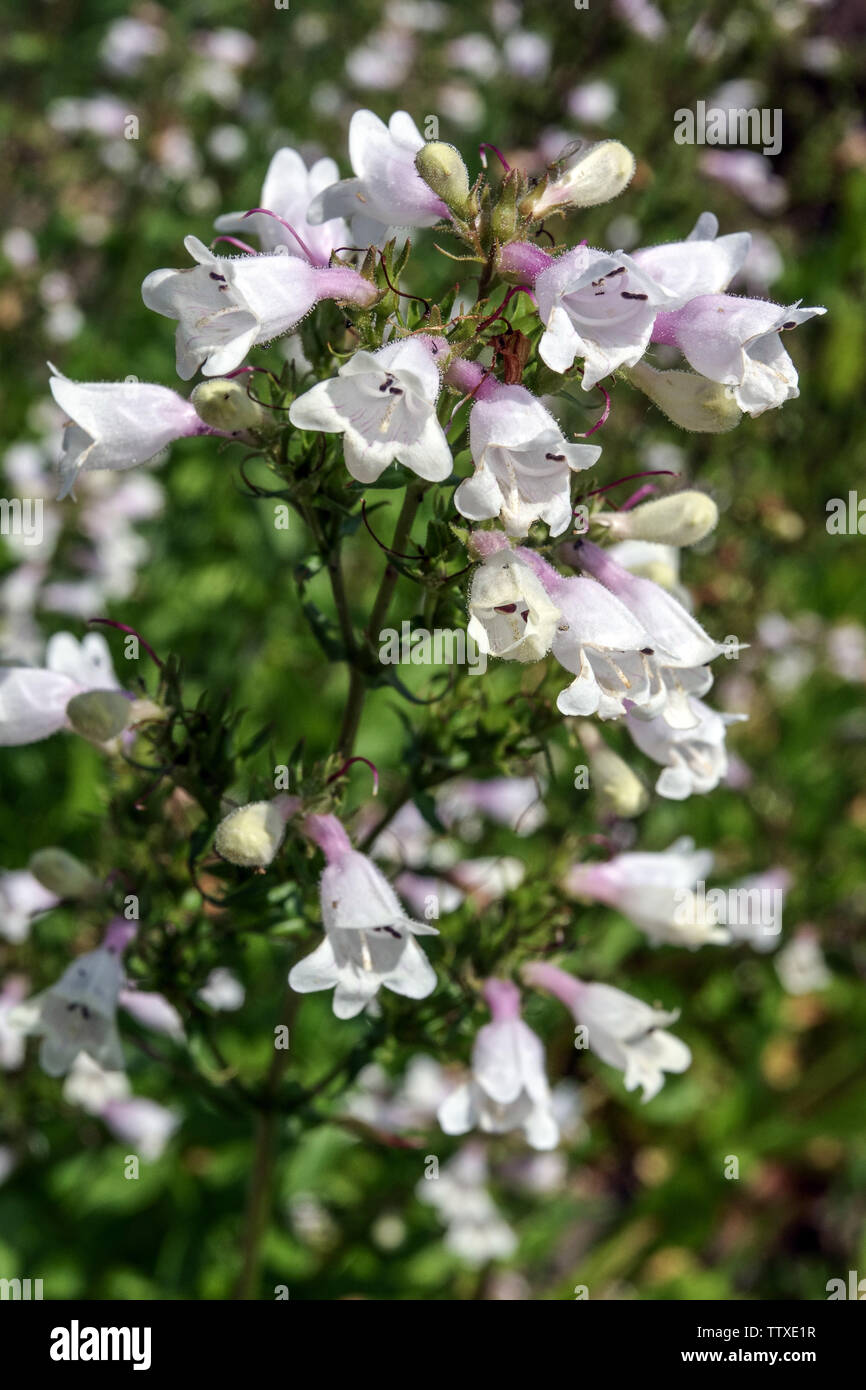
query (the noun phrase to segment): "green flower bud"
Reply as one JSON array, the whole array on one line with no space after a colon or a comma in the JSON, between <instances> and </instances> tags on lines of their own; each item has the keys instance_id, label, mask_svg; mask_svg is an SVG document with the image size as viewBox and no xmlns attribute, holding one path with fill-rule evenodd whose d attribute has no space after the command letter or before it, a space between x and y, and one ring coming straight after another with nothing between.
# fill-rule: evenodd
<instances>
[{"instance_id":1,"label":"green flower bud","mask_svg":"<svg viewBox=\"0 0 866 1390\"><path fill-rule=\"evenodd\" d=\"M132 703L120 692L108 690L95 690L81 693L72 698L67 705L66 714L75 731L94 743L105 743L120 734L129 724L133 711Z\"/></svg>"},{"instance_id":2,"label":"green flower bud","mask_svg":"<svg viewBox=\"0 0 866 1390\"><path fill-rule=\"evenodd\" d=\"M623 369L621 375L639 389L676 425L692 432L721 433L733 429L741 420L742 414L733 397L732 389L698 375L682 370L657 370L640 361L634 367Z\"/></svg>"},{"instance_id":3,"label":"green flower bud","mask_svg":"<svg viewBox=\"0 0 866 1390\"><path fill-rule=\"evenodd\" d=\"M469 201L470 188L468 172L459 152L452 145L439 141L431 141L424 144L415 157L415 164L420 176L445 204L459 216L466 217L470 214Z\"/></svg>"},{"instance_id":4,"label":"green flower bud","mask_svg":"<svg viewBox=\"0 0 866 1390\"><path fill-rule=\"evenodd\" d=\"M515 238L520 221L517 205L519 181L518 170L511 170L507 175L500 190L499 198L492 212L491 225L494 238L501 245Z\"/></svg>"},{"instance_id":5,"label":"green flower bud","mask_svg":"<svg viewBox=\"0 0 866 1390\"><path fill-rule=\"evenodd\" d=\"M214 846L219 855L233 864L245 867L265 867L272 862L282 842L285 831L285 821L280 807L270 801L260 801L237 808L222 820L216 830Z\"/></svg>"},{"instance_id":6,"label":"green flower bud","mask_svg":"<svg viewBox=\"0 0 866 1390\"><path fill-rule=\"evenodd\" d=\"M718 522L718 508L711 497L699 491L687 490L668 496L650 501L632 510L598 514L593 519L594 523L604 526L615 540L633 539L650 541L679 547L694 545L711 532Z\"/></svg>"},{"instance_id":7,"label":"green flower bud","mask_svg":"<svg viewBox=\"0 0 866 1390\"><path fill-rule=\"evenodd\" d=\"M199 417L209 426L226 432L237 433L248 431L267 433L275 429L269 411L251 399L247 392L245 381L231 379L215 378L199 383L192 392L190 399Z\"/></svg>"},{"instance_id":8,"label":"green flower bud","mask_svg":"<svg viewBox=\"0 0 866 1390\"><path fill-rule=\"evenodd\" d=\"M549 177L523 200L520 209L522 213L537 220L558 208L579 208L595 206L611 200L624 190L634 175L636 164L635 158L626 147L616 140L606 140L580 149L553 179Z\"/></svg>"},{"instance_id":9,"label":"green flower bud","mask_svg":"<svg viewBox=\"0 0 866 1390\"><path fill-rule=\"evenodd\" d=\"M85 865L62 848L46 847L33 854L28 863L28 869L43 887L63 899L82 899L93 895L100 887L99 882Z\"/></svg>"},{"instance_id":10,"label":"green flower bud","mask_svg":"<svg viewBox=\"0 0 866 1390\"><path fill-rule=\"evenodd\" d=\"M649 793L643 782L621 757L612 750L591 723L581 721L578 731L589 758L590 786L601 804L602 810L619 817L632 818L642 813L649 801Z\"/></svg>"}]
</instances>

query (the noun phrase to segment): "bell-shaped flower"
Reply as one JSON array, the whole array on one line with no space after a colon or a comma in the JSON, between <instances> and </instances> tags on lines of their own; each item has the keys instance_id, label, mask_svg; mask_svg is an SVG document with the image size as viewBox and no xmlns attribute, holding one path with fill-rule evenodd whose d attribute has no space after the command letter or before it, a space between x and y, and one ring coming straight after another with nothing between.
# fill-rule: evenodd
<instances>
[{"instance_id":1,"label":"bell-shaped flower","mask_svg":"<svg viewBox=\"0 0 866 1390\"><path fill-rule=\"evenodd\" d=\"M469 598L469 620L467 634L484 654L525 663L537 661L550 650L560 617L560 610L533 569L520 555L506 548L487 555L473 574Z\"/></svg>"},{"instance_id":2,"label":"bell-shaped flower","mask_svg":"<svg viewBox=\"0 0 866 1390\"><path fill-rule=\"evenodd\" d=\"M436 975L414 938L419 935L438 935L437 928L409 919L388 880L368 857L354 849L339 822L332 816L309 816L303 826L328 859L319 891L326 938L314 952L291 968L289 986L301 994L334 988L333 1011L338 1018L353 1018L367 1006L382 987L415 1000L427 997L436 986Z\"/></svg>"},{"instance_id":3,"label":"bell-shaped flower","mask_svg":"<svg viewBox=\"0 0 866 1390\"><path fill-rule=\"evenodd\" d=\"M666 690L661 710L666 721L673 727L683 728L694 727L697 717L689 702L689 696L701 697L710 687L713 678L706 664L731 648L715 642L674 596L651 580L631 573L616 563L606 551L590 542L582 541L572 551L574 562L597 579L620 600L648 634L648 646L654 654L654 663ZM652 717L659 712L659 705L646 708L647 717Z\"/></svg>"},{"instance_id":4,"label":"bell-shaped flower","mask_svg":"<svg viewBox=\"0 0 866 1390\"><path fill-rule=\"evenodd\" d=\"M594 580L581 578L565 579L555 593L562 617L553 641L553 653L557 660L576 679L557 696L557 706L563 714L577 716L597 715L602 719L615 719L624 716L627 701L653 709L665 700L664 690L654 661L652 640L638 619L623 603Z\"/></svg>"},{"instance_id":5,"label":"bell-shaped flower","mask_svg":"<svg viewBox=\"0 0 866 1390\"><path fill-rule=\"evenodd\" d=\"M718 221L714 214L705 211L699 218L694 228L685 241L668 243L636 250L630 254L636 264L676 298L667 307L668 311L679 309L696 297L723 292L741 268L749 251L751 236L747 231L718 237Z\"/></svg>"},{"instance_id":6,"label":"bell-shaped flower","mask_svg":"<svg viewBox=\"0 0 866 1390\"><path fill-rule=\"evenodd\" d=\"M684 800L693 794L704 794L714 790L727 775L728 761L725 741L727 725L748 717L744 715L721 714L708 707L699 699L689 698L689 705L696 722L691 728L672 728L662 716L647 720L632 713L627 714L626 723L635 745L663 768L654 787L661 796L675 800Z\"/></svg>"},{"instance_id":7,"label":"bell-shaped flower","mask_svg":"<svg viewBox=\"0 0 866 1390\"><path fill-rule=\"evenodd\" d=\"M570 1009L578 1025L586 1029L586 1043L601 1060L623 1072L627 1091L642 1088L644 1103L654 1098L662 1088L666 1073L683 1073L691 1063L691 1053L686 1044L665 1029L679 1018L679 1012L656 1009L623 991L609 985L584 982L547 963L533 963L523 968L526 982L551 992Z\"/></svg>"},{"instance_id":8,"label":"bell-shaped flower","mask_svg":"<svg viewBox=\"0 0 866 1390\"><path fill-rule=\"evenodd\" d=\"M198 415L193 405L170 389L157 385L138 382L74 382L59 374L52 375L50 386L55 401L68 418L64 432L59 469L61 480L60 500L70 494L81 472L100 469L127 470L153 458L176 439L212 432Z\"/></svg>"},{"instance_id":9,"label":"bell-shaped flower","mask_svg":"<svg viewBox=\"0 0 866 1390\"><path fill-rule=\"evenodd\" d=\"M149 273L142 285L142 297L148 308L178 322L176 337L176 366L179 377L188 381L200 367L206 376L221 376L240 366L253 346L280 337L294 328L319 300L328 298L369 307L377 297L377 289L348 266L312 267L307 261L282 254L247 255L236 257L218 257L193 235L183 243L197 265L184 269L162 268Z\"/></svg>"},{"instance_id":10,"label":"bell-shaped flower","mask_svg":"<svg viewBox=\"0 0 866 1390\"><path fill-rule=\"evenodd\" d=\"M522 1128L530 1147L541 1150L554 1148L559 1141L559 1132L545 1070L544 1049L538 1037L520 1018L520 991L510 981L491 979L485 983L484 994L494 1020L480 1030L473 1045L471 1078L444 1100L438 1111L439 1123L445 1133L457 1135L466 1133L476 1127L487 1133L503 1133Z\"/></svg>"},{"instance_id":11,"label":"bell-shaped flower","mask_svg":"<svg viewBox=\"0 0 866 1390\"><path fill-rule=\"evenodd\" d=\"M470 448L475 466L474 476L460 483L453 498L456 508L464 516L474 521L500 517L509 536L524 537L535 520L545 521L554 537L562 533L571 522L570 473L593 466L602 452L598 446L568 442L550 412L525 387L498 384L474 404L470 416Z\"/></svg>"},{"instance_id":12,"label":"bell-shaped flower","mask_svg":"<svg viewBox=\"0 0 866 1390\"><path fill-rule=\"evenodd\" d=\"M449 216L447 207L420 176L415 166L415 156L425 143L411 116L406 111L397 111L390 118L387 126L370 110L358 110L352 116L349 132L349 154L354 177L336 183L319 193L312 201L306 216L314 224L338 217L351 218L353 239L360 245L383 243L389 227L428 227Z\"/></svg>"},{"instance_id":13,"label":"bell-shaped flower","mask_svg":"<svg viewBox=\"0 0 866 1390\"><path fill-rule=\"evenodd\" d=\"M714 866L711 851L696 851L690 838L682 837L663 852L627 852L615 856L607 862L574 865L565 876L562 886L570 896L601 902L619 911L643 931L654 945L665 944L685 946L693 950L704 944L728 944L731 934L718 924L717 908L704 890L705 881Z\"/></svg>"},{"instance_id":14,"label":"bell-shaped flower","mask_svg":"<svg viewBox=\"0 0 866 1390\"><path fill-rule=\"evenodd\" d=\"M440 482L450 475L452 464L449 444L435 412L441 384L437 362L439 347L434 339L422 336L399 339L374 352L358 351L340 368L336 376L320 382L292 403L288 418L297 428L343 434L345 464L353 477L363 483L374 483L391 463L397 461L424 480Z\"/></svg>"},{"instance_id":15,"label":"bell-shaped flower","mask_svg":"<svg viewBox=\"0 0 866 1390\"><path fill-rule=\"evenodd\" d=\"M582 386L586 391L619 367L634 365L645 353L658 311L677 301L675 295L664 288L622 251L614 254L580 246L553 261L535 280L534 290L545 331L539 343L539 355L554 372L566 373L577 356L584 359Z\"/></svg>"},{"instance_id":16,"label":"bell-shaped flower","mask_svg":"<svg viewBox=\"0 0 866 1390\"><path fill-rule=\"evenodd\" d=\"M56 906L61 898L42 885L28 869L10 871L0 874L0 936L13 943L21 942L28 936L30 924L34 918Z\"/></svg>"},{"instance_id":17,"label":"bell-shaped flower","mask_svg":"<svg viewBox=\"0 0 866 1390\"><path fill-rule=\"evenodd\" d=\"M66 710L70 701L79 694L95 690L116 690L118 686L107 643L100 633L88 633L80 644L70 633L62 632L52 636L47 643L44 668L10 666L0 668L0 746L16 746L41 740L69 725Z\"/></svg>"},{"instance_id":18,"label":"bell-shaped flower","mask_svg":"<svg viewBox=\"0 0 866 1390\"><path fill-rule=\"evenodd\" d=\"M255 212L250 216L242 212L225 214L216 218L215 225L219 231L257 235L262 251L273 252L280 248L288 255L310 261L313 265L327 266L334 251L349 244L350 234L343 218L335 218L316 226L307 220L308 209L316 196L334 184L339 176L336 162L329 158L318 159L308 170L301 155L292 147L282 147L272 156L257 205L267 212ZM288 223L297 233L309 253L308 257L298 240L283 223Z\"/></svg>"},{"instance_id":19,"label":"bell-shaped flower","mask_svg":"<svg viewBox=\"0 0 866 1390\"><path fill-rule=\"evenodd\" d=\"M744 298L723 294L711 294L692 299L680 310L659 315L653 333L653 340L679 347L689 364L704 377L732 389L733 398L739 409L754 417L799 395L797 371L782 343L780 333L827 311L821 307L801 308L796 304L786 308L765 300Z\"/></svg>"},{"instance_id":20,"label":"bell-shaped flower","mask_svg":"<svg viewBox=\"0 0 866 1390\"><path fill-rule=\"evenodd\" d=\"M57 982L44 992L17 1006L10 1015L10 1023L23 1032L42 1037L39 1058L41 1067L50 1076L64 1076L82 1050L109 1071L123 1071L124 1057L116 1025L116 1013L119 995L125 981L121 954L135 928L129 923L118 921L109 928L102 946L79 957L69 965Z\"/></svg>"}]
</instances>

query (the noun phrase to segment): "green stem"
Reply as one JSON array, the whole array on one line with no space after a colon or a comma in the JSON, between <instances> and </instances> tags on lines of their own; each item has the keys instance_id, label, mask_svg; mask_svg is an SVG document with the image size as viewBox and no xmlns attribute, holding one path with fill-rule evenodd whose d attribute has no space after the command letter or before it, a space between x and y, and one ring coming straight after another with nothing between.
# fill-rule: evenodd
<instances>
[{"instance_id":1,"label":"green stem","mask_svg":"<svg viewBox=\"0 0 866 1390\"><path fill-rule=\"evenodd\" d=\"M245 1221L241 1269L236 1283L234 1296L237 1301L255 1300L261 1262L261 1246L270 1215L279 1117L276 1101L281 1079L288 1062L289 1048L275 1048L265 1082L261 1108L256 1124L253 1161ZM280 1023L288 1027L291 1023L296 1005L296 997L287 985L282 1006Z\"/></svg>"},{"instance_id":2,"label":"green stem","mask_svg":"<svg viewBox=\"0 0 866 1390\"><path fill-rule=\"evenodd\" d=\"M349 688L337 748L343 757L351 756L363 711L367 690L364 670L358 665L352 665ZM425 486L421 480L415 480L407 488L390 547L394 552L402 553L409 537ZM387 616L399 575L398 570L388 561L382 577L366 631L371 640L375 639Z\"/></svg>"}]
</instances>

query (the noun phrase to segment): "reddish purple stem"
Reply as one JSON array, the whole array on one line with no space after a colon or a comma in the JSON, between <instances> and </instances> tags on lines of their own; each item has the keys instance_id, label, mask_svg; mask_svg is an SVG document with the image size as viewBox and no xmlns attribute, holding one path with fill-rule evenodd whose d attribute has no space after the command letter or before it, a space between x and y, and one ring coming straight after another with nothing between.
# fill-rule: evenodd
<instances>
[{"instance_id":1,"label":"reddish purple stem","mask_svg":"<svg viewBox=\"0 0 866 1390\"><path fill-rule=\"evenodd\" d=\"M105 625L134 636L140 643L160 670L165 666L162 660L158 657L153 649L135 629L118 621L105 618L92 618L88 620L88 625L93 624Z\"/></svg>"}]
</instances>

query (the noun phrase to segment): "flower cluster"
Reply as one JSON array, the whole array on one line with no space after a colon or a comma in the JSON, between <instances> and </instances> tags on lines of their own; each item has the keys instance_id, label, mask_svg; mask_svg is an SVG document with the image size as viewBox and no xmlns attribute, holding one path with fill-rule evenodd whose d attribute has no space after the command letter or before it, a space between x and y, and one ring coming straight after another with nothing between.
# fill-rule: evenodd
<instances>
[{"instance_id":1,"label":"flower cluster","mask_svg":"<svg viewBox=\"0 0 866 1390\"><path fill-rule=\"evenodd\" d=\"M797 397L799 378L781 337L823 309L778 305L729 293L750 246L747 232L719 236L716 218L706 212L683 240L627 252L555 241L574 212L606 202L626 190L636 161L617 140L567 151L537 179L507 165L471 176L456 148L423 137L406 111L383 121L359 110L349 131L350 178L326 158L307 168L296 150L280 149L269 164L258 206L220 216L213 246L187 236L188 265L152 270L141 288L146 306L175 323L177 375L186 382L203 373L188 398L158 383L72 383L55 370L50 387L67 420L60 463L61 495L72 496L83 471L134 468L184 437L237 441L269 467L317 540L324 569L339 575L339 533L308 480L309 458L340 480L351 509L378 482L405 490L389 560L402 563L422 494L434 499L445 554L462 562L438 584L466 573L467 633L489 657L539 667L559 684L550 709L586 753L604 824L621 827L650 800L643 781L590 720L620 727L658 769L656 793L675 801L710 792L727 778L726 729L737 717L705 705L716 661L738 657L739 639L707 633L677 583L660 580L671 552L703 543L720 519L713 497L692 487L658 495L650 483L615 509L583 477L603 456L594 434L608 417L615 383L634 386L685 430L718 433ZM215 864L261 875L278 867L287 840L304 863L321 852L320 941L292 964L287 983L296 994L330 990L337 1019L381 1013L381 990L420 1002L437 990L433 920L464 905L482 917L490 903L506 904L525 876L520 859L465 854L470 819L490 816L524 836L545 823L544 785L538 776L448 780L435 791L411 784L389 816L346 829L337 786L351 757L371 662L363 637L354 632L342 587L333 590L351 682L336 758L293 793L247 801L201 793ZM521 1132L534 1150L555 1148L561 1131L540 1038L523 1019L516 975L565 1004L587 1048L648 1100L691 1063L689 1047L669 1029L679 1014L546 960L555 946L536 935L486 975L451 983L485 999L492 1018L474 1036L470 1072L437 1103L445 1134ZM132 747L144 722L166 726L167 766L181 765L171 741L177 696L165 674L155 700L120 688L103 638L52 637L42 667L7 666L0 671L0 744L22 744L72 729L116 758ZM54 985L29 1003L11 1002L2 1025L40 1034L42 1067L92 1097L94 1065L111 1075L124 1069L115 1016L118 1001L178 1039L184 1026L162 996L126 987L116 923L101 947L75 960ZM556 878L564 901L599 901L623 913L658 946L727 945L743 937L697 896L713 857L680 841L664 853L625 852L594 862L568 860ZM30 918L76 896L54 859L0 880L0 927L19 940ZM474 278L436 303L414 291L411 233L430 228L455 240ZM473 1247L482 1221L500 1253L513 1244L476 1188L480 1163L468 1159L474 1196L461 1206L456 1169L445 1197L456 1249ZM90 1107L123 1134L136 1116L122 1083L101 1081ZM366 633L387 615L397 573L389 564ZM568 423L574 401L602 410L593 428L575 432ZM292 334L279 366L247 361L254 352ZM145 1116L154 1150L171 1133L173 1118ZM683 357L678 366L653 366L656 345ZM397 863L394 884L379 865Z\"/></svg>"}]
</instances>

